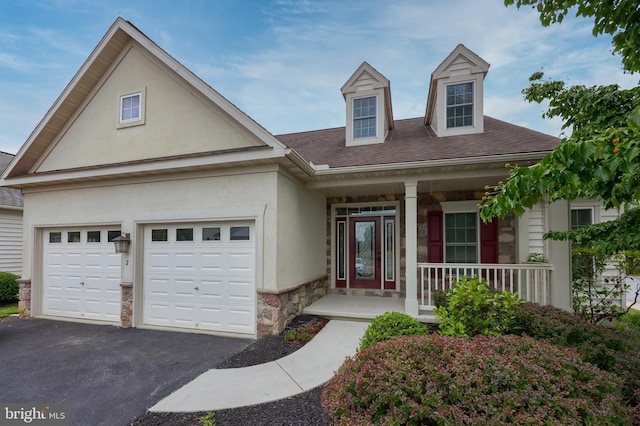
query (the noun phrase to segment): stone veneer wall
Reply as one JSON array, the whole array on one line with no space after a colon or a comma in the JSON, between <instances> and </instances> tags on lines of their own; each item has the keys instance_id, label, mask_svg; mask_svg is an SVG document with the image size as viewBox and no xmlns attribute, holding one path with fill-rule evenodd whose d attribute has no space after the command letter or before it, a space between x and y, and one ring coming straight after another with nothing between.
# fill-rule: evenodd
<instances>
[{"instance_id":1,"label":"stone veneer wall","mask_svg":"<svg viewBox=\"0 0 640 426\"><path fill-rule=\"evenodd\" d=\"M124 282L120 284L121 290L121 315L120 313L121 327L124 328L131 328L132 324L132 317L133 295L133 283L129 282Z\"/></svg>"},{"instance_id":2,"label":"stone veneer wall","mask_svg":"<svg viewBox=\"0 0 640 426\"><path fill-rule=\"evenodd\" d=\"M258 337L273 334L278 334L282 332L287 324L296 316L300 314L304 308L327 294L329 285L328 276L323 276L287 289L277 291L263 290L257 290L258 308L257 318L258 326ZM133 283L121 283L121 327L130 328L132 324ZM31 279L19 279L19 318L27 318L31 316Z\"/></svg>"},{"instance_id":3,"label":"stone veneer wall","mask_svg":"<svg viewBox=\"0 0 640 426\"><path fill-rule=\"evenodd\" d=\"M257 333L259 338L268 335L276 335L282 332L288 323L296 316L302 313L304 308L327 294L329 283L328 277L326 275L287 289L277 290L262 290L260 288L257 292Z\"/></svg>"},{"instance_id":4,"label":"stone veneer wall","mask_svg":"<svg viewBox=\"0 0 640 426\"><path fill-rule=\"evenodd\" d=\"M31 316L31 279L18 279L17 281L19 285L19 301L18 305L19 311L19 318L27 318Z\"/></svg>"},{"instance_id":5,"label":"stone veneer wall","mask_svg":"<svg viewBox=\"0 0 640 426\"><path fill-rule=\"evenodd\" d=\"M498 263L503 264L512 264L517 262L516 231L516 226L517 222L515 213L510 213L507 217L498 221ZM526 260L525 258L520 261Z\"/></svg>"},{"instance_id":6,"label":"stone veneer wall","mask_svg":"<svg viewBox=\"0 0 640 426\"><path fill-rule=\"evenodd\" d=\"M403 295L406 288L405 282L406 254L405 223L405 213L404 194L386 194L377 196L357 197L331 197L327 199L327 273L330 277L331 267L331 229L333 225L331 221L332 206L336 204L362 204L378 202L390 202L400 200L398 216L399 220L398 224L400 235L400 288L399 294ZM484 190L469 190L465 191L453 191L426 193L418 193L417 263L424 263L428 261L427 251L428 233L427 218L427 211L441 211L440 202L452 201L477 200L479 204L485 194ZM498 221L498 263L505 264L516 263L516 217L512 212L504 219L493 219ZM342 292L334 287L334 283L330 283L329 288L338 294L355 294L353 290L349 293ZM385 296L397 297L398 292L388 294L383 291L379 291Z\"/></svg>"}]
</instances>

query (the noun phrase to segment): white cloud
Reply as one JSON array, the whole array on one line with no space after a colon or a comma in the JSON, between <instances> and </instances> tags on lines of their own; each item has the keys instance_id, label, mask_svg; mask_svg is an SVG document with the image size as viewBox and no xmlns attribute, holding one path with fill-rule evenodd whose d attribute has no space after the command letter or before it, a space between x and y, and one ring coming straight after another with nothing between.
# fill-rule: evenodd
<instances>
[{"instance_id":1,"label":"white cloud","mask_svg":"<svg viewBox=\"0 0 640 426\"><path fill-rule=\"evenodd\" d=\"M420 0L378 0L346 2L342 1L278 0L267 2L240 15L229 15L224 12L242 9L232 3L198 2L177 6L172 2L131 3L115 0L107 4L96 0L77 0L70 4L62 1L44 2L48 10L70 15L66 25L56 26L58 21L18 28L5 26L0 32L0 82L4 68L23 71L34 91L48 93L48 100L39 94L15 91L7 85L12 97L23 96L24 105L12 106L20 111L13 116L8 103L0 103L0 111L9 114L0 127L0 133L24 135L33 129L16 131L17 126L28 126L16 116L29 117L33 110L43 114L79 67L118 14L129 20L168 52L271 132L284 133L344 125L344 102L339 89L364 59L390 79L395 119L424 115L430 74L458 43L463 43L492 65L485 83L485 112L492 116L557 135L561 123L541 120L542 106L525 103L520 93L532 72L543 69L549 77L593 84L624 83L627 87L637 83L637 78L620 72L619 61L608 53L608 37L592 38L590 20L566 19L562 24L543 28L535 11L504 6L494 0L455 0L435 2Z\"/></svg>"}]
</instances>

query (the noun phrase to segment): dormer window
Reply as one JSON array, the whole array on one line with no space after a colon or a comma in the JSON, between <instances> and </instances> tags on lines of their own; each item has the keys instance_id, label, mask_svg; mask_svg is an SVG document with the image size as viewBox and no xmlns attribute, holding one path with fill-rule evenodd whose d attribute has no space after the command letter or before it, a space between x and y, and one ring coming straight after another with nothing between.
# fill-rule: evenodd
<instances>
[{"instance_id":1,"label":"dormer window","mask_svg":"<svg viewBox=\"0 0 640 426\"><path fill-rule=\"evenodd\" d=\"M353 135L354 139L359 138L376 137L376 109L377 100L376 96L354 99L353 100Z\"/></svg>"},{"instance_id":2,"label":"dormer window","mask_svg":"<svg viewBox=\"0 0 640 426\"><path fill-rule=\"evenodd\" d=\"M489 69L489 64L460 43L449 55L432 73L425 117L425 124L431 127L439 137L484 133L483 93L483 81Z\"/></svg>"},{"instance_id":3,"label":"dormer window","mask_svg":"<svg viewBox=\"0 0 640 426\"><path fill-rule=\"evenodd\" d=\"M446 86L446 128L452 128L473 126L473 112L474 108L473 101L474 97L473 93L474 85L472 81L458 84L450 84Z\"/></svg>"},{"instance_id":4,"label":"dormer window","mask_svg":"<svg viewBox=\"0 0 640 426\"><path fill-rule=\"evenodd\" d=\"M393 128L393 117L391 105L391 98L389 81L381 74L367 63L363 62L357 70L341 88L346 104L345 145L348 147L384 143L389 130Z\"/></svg>"}]
</instances>

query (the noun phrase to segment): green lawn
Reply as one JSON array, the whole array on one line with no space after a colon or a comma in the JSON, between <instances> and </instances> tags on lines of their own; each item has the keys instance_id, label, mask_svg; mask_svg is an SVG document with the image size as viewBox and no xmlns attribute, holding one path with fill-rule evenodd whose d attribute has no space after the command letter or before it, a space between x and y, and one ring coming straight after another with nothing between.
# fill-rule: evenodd
<instances>
[{"instance_id":1,"label":"green lawn","mask_svg":"<svg viewBox=\"0 0 640 426\"><path fill-rule=\"evenodd\" d=\"M17 304L13 305L0 307L0 318L3 318L10 315L19 313L18 312L18 308Z\"/></svg>"}]
</instances>

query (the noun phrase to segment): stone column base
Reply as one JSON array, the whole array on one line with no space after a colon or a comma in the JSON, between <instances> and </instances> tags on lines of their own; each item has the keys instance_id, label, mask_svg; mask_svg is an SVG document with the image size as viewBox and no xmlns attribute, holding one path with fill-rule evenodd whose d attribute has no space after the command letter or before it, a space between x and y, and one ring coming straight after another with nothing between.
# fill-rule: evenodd
<instances>
[{"instance_id":1,"label":"stone column base","mask_svg":"<svg viewBox=\"0 0 640 426\"><path fill-rule=\"evenodd\" d=\"M282 332L288 323L296 316L302 313L304 308L327 294L329 284L328 276L324 276L286 289L271 291L273 290L258 290L257 295L257 333L259 338L268 335L276 335Z\"/></svg>"},{"instance_id":2,"label":"stone column base","mask_svg":"<svg viewBox=\"0 0 640 426\"><path fill-rule=\"evenodd\" d=\"M18 279L17 281L19 285L19 300L18 304L19 312L19 318L27 318L31 316L31 279Z\"/></svg>"},{"instance_id":3,"label":"stone column base","mask_svg":"<svg viewBox=\"0 0 640 426\"><path fill-rule=\"evenodd\" d=\"M131 328L132 324L132 316L133 294L133 283L129 282L124 282L120 284L121 290L121 314L120 312L121 326L123 328Z\"/></svg>"}]
</instances>

